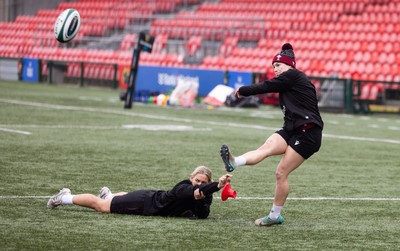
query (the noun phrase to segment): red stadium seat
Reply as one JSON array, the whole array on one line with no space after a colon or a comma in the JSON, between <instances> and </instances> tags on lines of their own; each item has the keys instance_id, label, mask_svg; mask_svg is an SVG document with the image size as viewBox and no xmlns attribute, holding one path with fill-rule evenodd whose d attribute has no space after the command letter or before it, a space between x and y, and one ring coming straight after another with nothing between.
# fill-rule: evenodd
<instances>
[{"instance_id":1,"label":"red stadium seat","mask_svg":"<svg viewBox=\"0 0 400 251\"><path fill-rule=\"evenodd\" d=\"M69 48L61 51L56 51L62 46L53 38L52 29L55 19L63 8L78 8L84 23L75 41L84 41L84 36L103 36L109 31L124 29L129 24L136 24L140 17L142 22L151 22L150 34L156 37L152 56L146 55L141 63L150 64L183 66L183 58L173 54L166 56L168 40L187 41L183 48L187 55L193 56L204 51L199 50L206 40L220 46L218 52L210 58L205 55L204 62L199 66L230 69L262 70L269 66L271 55L278 52L282 43L287 41L293 43L299 67L304 67L314 74L328 74L336 72L343 76L351 76L359 63L360 78L398 79L399 71L397 65L400 65L400 43L398 43L400 30L400 1L377 0L371 1L365 0L347 1L341 0L291 1L224 0L213 2L185 1L198 4L193 10L176 11L182 7L182 1L153 1L143 0L135 1L113 0L102 1L90 0L80 0L73 2L62 2L53 10L39 10L35 16L18 16L14 22L4 24L0 22L0 55L10 57L34 56L45 59L110 63L129 64L132 56L132 50L137 38L135 34L128 34L124 36L116 53L87 50L77 50ZM153 19L157 13L175 13L166 19ZM104 65L98 69L101 76L107 76ZM381 64L390 64L387 68L380 67ZM110 11L116 15L107 15Z\"/></svg>"}]
</instances>

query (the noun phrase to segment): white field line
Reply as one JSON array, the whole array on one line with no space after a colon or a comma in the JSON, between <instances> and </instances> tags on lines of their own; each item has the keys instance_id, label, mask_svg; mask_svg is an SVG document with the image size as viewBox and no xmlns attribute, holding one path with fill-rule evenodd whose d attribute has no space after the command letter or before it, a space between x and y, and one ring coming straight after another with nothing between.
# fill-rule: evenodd
<instances>
[{"instance_id":1,"label":"white field line","mask_svg":"<svg viewBox=\"0 0 400 251\"><path fill-rule=\"evenodd\" d=\"M300 201L400 201L400 198L381 198L363 197L359 198L353 197L306 197L302 198L298 197L288 197L287 200ZM272 197L238 197L235 199L244 200L274 200L274 198Z\"/></svg>"},{"instance_id":2,"label":"white field line","mask_svg":"<svg viewBox=\"0 0 400 251\"><path fill-rule=\"evenodd\" d=\"M358 198L354 197L302 197L304 198L298 197L288 197L287 200L300 201L400 201L400 198L382 198L362 197ZM50 195L48 196L15 196L12 195L8 196L0 196L0 199L6 200L9 199L47 199L51 197ZM272 200L275 198L271 197L238 197L233 200ZM219 196L214 196L215 198L220 199ZM232 200L234 199L229 199Z\"/></svg>"},{"instance_id":3,"label":"white field line","mask_svg":"<svg viewBox=\"0 0 400 251\"><path fill-rule=\"evenodd\" d=\"M7 125L0 125L4 127L24 128L59 129L84 129L99 130L122 129L140 129L148 131L211 131L211 128L195 128L191 126L179 125L159 125L149 124L133 125L111 126L96 126L74 125L15 125L11 124ZM0 127L0 131L3 129Z\"/></svg>"},{"instance_id":4,"label":"white field line","mask_svg":"<svg viewBox=\"0 0 400 251\"><path fill-rule=\"evenodd\" d=\"M396 144L400 144L400 140L385 139L377 138L356 137L352 136L340 135L326 134L324 132L323 137L329 138L340 139L362 141L378 142Z\"/></svg>"},{"instance_id":5,"label":"white field line","mask_svg":"<svg viewBox=\"0 0 400 251\"><path fill-rule=\"evenodd\" d=\"M221 122L200 120L184 119L165 116L159 116L155 115L145 114L136 113L128 111L120 111L104 109L100 109L88 107L81 107L71 106L57 105L42 103L22 101L18 100L4 99L0 99L0 102L23 105L38 107L49 109L68 110L82 111L89 112L96 112L129 116L138 117L142 117L152 119L170 121L185 123L206 124L227 127L225 126L233 127L253 129L268 130L275 131L280 128L262 126L258 125L253 125L234 123L227 123ZM348 140L377 142L396 144L400 144L400 140L375 138L358 137L343 135L323 134L323 137Z\"/></svg>"},{"instance_id":6,"label":"white field line","mask_svg":"<svg viewBox=\"0 0 400 251\"><path fill-rule=\"evenodd\" d=\"M8 196L0 196L0 199L48 199L52 196L17 196L12 195Z\"/></svg>"},{"instance_id":7,"label":"white field line","mask_svg":"<svg viewBox=\"0 0 400 251\"><path fill-rule=\"evenodd\" d=\"M25 131L16 130L4 128L0 128L0 131L8 132L13 133L28 135L31 135L31 132Z\"/></svg>"}]
</instances>

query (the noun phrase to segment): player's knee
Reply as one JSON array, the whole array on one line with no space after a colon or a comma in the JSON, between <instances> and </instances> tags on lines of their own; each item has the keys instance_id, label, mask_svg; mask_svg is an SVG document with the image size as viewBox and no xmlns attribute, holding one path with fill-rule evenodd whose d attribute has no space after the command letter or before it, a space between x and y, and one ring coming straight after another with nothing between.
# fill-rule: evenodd
<instances>
[{"instance_id":1,"label":"player's knee","mask_svg":"<svg viewBox=\"0 0 400 251\"><path fill-rule=\"evenodd\" d=\"M278 182L283 180L287 178L287 174L280 169L278 168L275 173L276 179Z\"/></svg>"},{"instance_id":2,"label":"player's knee","mask_svg":"<svg viewBox=\"0 0 400 251\"><path fill-rule=\"evenodd\" d=\"M282 173L281 172L277 170L275 173L275 176L277 180L280 180L282 176Z\"/></svg>"},{"instance_id":3,"label":"player's knee","mask_svg":"<svg viewBox=\"0 0 400 251\"><path fill-rule=\"evenodd\" d=\"M95 206L95 209L97 212L108 213L110 212L110 205L106 200L102 200L98 202L97 202Z\"/></svg>"}]
</instances>

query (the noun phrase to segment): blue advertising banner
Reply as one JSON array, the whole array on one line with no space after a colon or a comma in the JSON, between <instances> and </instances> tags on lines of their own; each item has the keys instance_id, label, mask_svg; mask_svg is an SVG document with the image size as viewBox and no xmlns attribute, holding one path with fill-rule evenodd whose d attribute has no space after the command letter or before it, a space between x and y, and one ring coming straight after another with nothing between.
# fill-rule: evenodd
<instances>
[{"instance_id":1,"label":"blue advertising banner","mask_svg":"<svg viewBox=\"0 0 400 251\"><path fill-rule=\"evenodd\" d=\"M173 90L176 86L179 80L184 80L197 82L199 85L198 96L206 96L216 85L220 84L224 84L224 71L212 70L193 69L181 68L160 67L144 66L140 66L138 70L138 74L136 80L136 85L135 92L146 91L165 93Z\"/></svg>"},{"instance_id":2,"label":"blue advertising banner","mask_svg":"<svg viewBox=\"0 0 400 251\"><path fill-rule=\"evenodd\" d=\"M23 64L22 71L22 81L31 82L39 82L39 61L38 59L28 58L23 58L22 61L22 66Z\"/></svg>"},{"instance_id":3,"label":"blue advertising banner","mask_svg":"<svg viewBox=\"0 0 400 251\"><path fill-rule=\"evenodd\" d=\"M228 73L228 86L229 86L235 89L235 90L242 86L247 86L252 84L252 73L250 72L243 72L235 71L231 71L229 72Z\"/></svg>"}]
</instances>

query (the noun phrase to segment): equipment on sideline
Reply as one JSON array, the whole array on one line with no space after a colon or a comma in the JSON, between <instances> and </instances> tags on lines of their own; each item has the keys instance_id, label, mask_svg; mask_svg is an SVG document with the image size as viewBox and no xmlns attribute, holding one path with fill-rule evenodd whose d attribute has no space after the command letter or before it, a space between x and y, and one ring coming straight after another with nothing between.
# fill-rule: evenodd
<instances>
[{"instance_id":1,"label":"equipment on sideline","mask_svg":"<svg viewBox=\"0 0 400 251\"><path fill-rule=\"evenodd\" d=\"M59 15L54 25L54 30L55 38L61 43L65 43L71 41L77 34L79 30L81 24L81 20L80 15L78 11L74 9L66 9Z\"/></svg>"},{"instance_id":2,"label":"equipment on sideline","mask_svg":"<svg viewBox=\"0 0 400 251\"><path fill-rule=\"evenodd\" d=\"M138 64L141 50L151 53L153 46L154 41L154 37L144 33L145 32L140 32L137 43L136 44L134 49L133 54L130 72L129 79L128 87L126 91L127 92L120 95L120 99L125 101L124 108L131 108L132 106L132 101L134 97L136 79L138 68Z\"/></svg>"}]
</instances>

